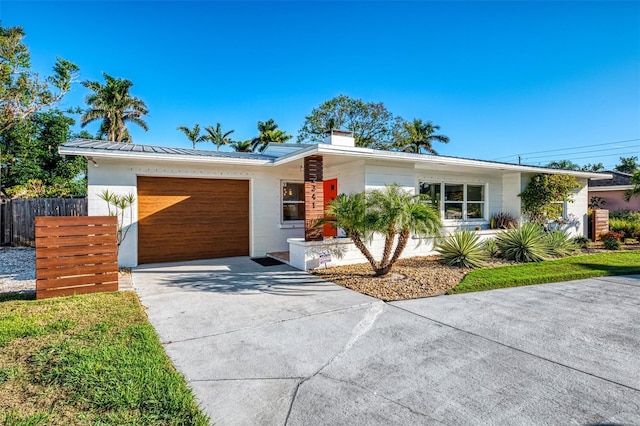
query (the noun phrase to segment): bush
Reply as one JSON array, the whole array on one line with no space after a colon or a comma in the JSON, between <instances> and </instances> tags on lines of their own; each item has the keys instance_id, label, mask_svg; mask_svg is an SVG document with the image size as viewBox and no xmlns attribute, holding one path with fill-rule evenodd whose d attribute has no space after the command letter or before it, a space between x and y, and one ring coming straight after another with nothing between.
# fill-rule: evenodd
<instances>
[{"instance_id":1,"label":"bush","mask_svg":"<svg viewBox=\"0 0 640 426\"><path fill-rule=\"evenodd\" d=\"M621 246L621 243L616 239L612 238L608 238L603 240L604 244L604 248L608 250L619 250Z\"/></svg>"},{"instance_id":2,"label":"bush","mask_svg":"<svg viewBox=\"0 0 640 426\"><path fill-rule=\"evenodd\" d=\"M474 268L483 266L486 255L480 242L477 234L468 230L461 230L449 235L436 244L436 249L443 257L443 262L451 266L465 267Z\"/></svg>"},{"instance_id":3,"label":"bush","mask_svg":"<svg viewBox=\"0 0 640 426\"><path fill-rule=\"evenodd\" d=\"M591 241L589 238L582 236L578 236L573 238L574 243L583 249L588 247L589 243L591 243Z\"/></svg>"},{"instance_id":4,"label":"bush","mask_svg":"<svg viewBox=\"0 0 640 426\"><path fill-rule=\"evenodd\" d=\"M482 247L486 255L492 257L498 257L499 254L499 250L495 240L491 238L489 238L483 242Z\"/></svg>"},{"instance_id":5,"label":"bush","mask_svg":"<svg viewBox=\"0 0 640 426\"><path fill-rule=\"evenodd\" d=\"M633 221L636 222L640 222L640 211L622 210L618 210L614 211L609 211L609 218Z\"/></svg>"},{"instance_id":6,"label":"bush","mask_svg":"<svg viewBox=\"0 0 640 426\"><path fill-rule=\"evenodd\" d=\"M517 221L515 217L508 213L504 212L500 212L493 215L490 220L490 229L508 229L513 228L517 226Z\"/></svg>"},{"instance_id":7,"label":"bush","mask_svg":"<svg viewBox=\"0 0 640 426\"><path fill-rule=\"evenodd\" d=\"M509 260L513 260L519 262L536 262L548 259L548 246L544 239L544 232L542 227L534 223L528 222L516 228L501 232L496 237L496 243L504 258Z\"/></svg>"},{"instance_id":8,"label":"bush","mask_svg":"<svg viewBox=\"0 0 640 426\"><path fill-rule=\"evenodd\" d=\"M609 227L612 231L623 232L625 236L630 237L634 236L636 233L640 232L640 220L636 221L629 219L609 218Z\"/></svg>"},{"instance_id":9,"label":"bush","mask_svg":"<svg viewBox=\"0 0 640 426\"><path fill-rule=\"evenodd\" d=\"M621 241L624 236L624 232L610 231L609 232L601 234L600 237L603 241L610 240L615 240L619 242Z\"/></svg>"},{"instance_id":10,"label":"bush","mask_svg":"<svg viewBox=\"0 0 640 426\"><path fill-rule=\"evenodd\" d=\"M544 240L547 245L549 255L555 257L566 257L576 252L579 248L578 244L563 231L561 230L557 230L546 233L544 236Z\"/></svg>"}]
</instances>

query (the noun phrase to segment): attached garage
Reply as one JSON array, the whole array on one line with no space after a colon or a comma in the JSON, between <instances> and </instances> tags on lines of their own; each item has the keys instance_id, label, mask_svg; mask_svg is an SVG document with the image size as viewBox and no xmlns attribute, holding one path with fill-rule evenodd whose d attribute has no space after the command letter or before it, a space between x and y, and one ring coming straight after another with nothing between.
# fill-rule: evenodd
<instances>
[{"instance_id":1,"label":"attached garage","mask_svg":"<svg viewBox=\"0 0 640 426\"><path fill-rule=\"evenodd\" d=\"M149 177L137 176L138 208L138 264L191 260L249 255L249 180L183 178Z\"/></svg>"}]
</instances>

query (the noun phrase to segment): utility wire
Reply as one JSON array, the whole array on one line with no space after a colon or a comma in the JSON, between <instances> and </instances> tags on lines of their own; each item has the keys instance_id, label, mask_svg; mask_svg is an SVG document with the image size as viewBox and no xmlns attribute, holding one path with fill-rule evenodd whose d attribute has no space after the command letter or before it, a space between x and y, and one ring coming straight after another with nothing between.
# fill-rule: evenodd
<instances>
[{"instance_id":1,"label":"utility wire","mask_svg":"<svg viewBox=\"0 0 640 426\"><path fill-rule=\"evenodd\" d=\"M537 151L533 152L529 152L518 154L514 154L502 157L496 158L493 161L505 158L516 157L519 155L523 156L525 155L543 153L565 151L579 149L600 146L612 145L622 143L633 142L640 141L640 137L635 139L632 139L619 141L602 143L596 144L579 146L575 147L565 148L550 150Z\"/></svg>"},{"instance_id":2,"label":"utility wire","mask_svg":"<svg viewBox=\"0 0 640 426\"><path fill-rule=\"evenodd\" d=\"M631 146L621 146L623 147L606 148L602 149L585 151L577 152L565 155L569 156L578 155L598 152L609 151L627 149L633 149L637 147ZM550 154L546 155L529 157L522 157L529 159L545 158L552 157L557 157L559 154ZM640 147L638 147L638 153L640 153Z\"/></svg>"},{"instance_id":3,"label":"utility wire","mask_svg":"<svg viewBox=\"0 0 640 426\"><path fill-rule=\"evenodd\" d=\"M636 152L625 152L627 153L609 154L602 155L599 157L604 157L619 156L637 154ZM571 160L589 159L594 157L591 156L585 156L587 157L583 157L571 158ZM522 158L522 162L524 163L527 158ZM543 161L539 161L537 163L539 164Z\"/></svg>"}]
</instances>

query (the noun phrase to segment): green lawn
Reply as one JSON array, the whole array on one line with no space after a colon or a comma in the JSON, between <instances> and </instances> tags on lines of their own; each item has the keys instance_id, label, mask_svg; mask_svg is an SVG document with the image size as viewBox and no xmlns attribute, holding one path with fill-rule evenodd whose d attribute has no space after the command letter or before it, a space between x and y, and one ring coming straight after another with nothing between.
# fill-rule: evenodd
<instances>
[{"instance_id":1,"label":"green lawn","mask_svg":"<svg viewBox=\"0 0 640 426\"><path fill-rule=\"evenodd\" d=\"M604 253L574 256L556 260L499 267L473 270L465 276L461 283L446 293L454 294L528 285L557 282L605 276L633 274L640 274L640 250Z\"/></svg>"},{"instance_id":2,"label":"green lawn","mask_svg":"<svg viewBox=\"0 0 640 426\"><path fill-rule=\"evenodd\" d=\"M208 420L199 409L184 379L174 368L165 353L134 292L120 292L88 295L44 300L6 300L0 303L0 425L66 425L71 424L132 425L207 425Z\"/></svg>"}]
</instances>

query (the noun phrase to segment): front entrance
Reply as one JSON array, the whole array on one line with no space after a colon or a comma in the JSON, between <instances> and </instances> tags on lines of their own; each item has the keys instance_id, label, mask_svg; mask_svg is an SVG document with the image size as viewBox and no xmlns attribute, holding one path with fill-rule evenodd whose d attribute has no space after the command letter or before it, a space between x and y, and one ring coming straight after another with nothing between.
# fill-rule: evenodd
<instances>
[{"instance_id":1,"label":"front entrance","mask_svg":"<svg viewBox=\"0 0 640 426\"><path fill-rule=\"evenodd\" d=\"M337 179L331 179L323 182L324 201L324 207L325 211L330 202L336 199L338 192ZM323 227L323 237L337 237L337 228L335 228L330 224L325 224Z\"/></svg>"}]
</instances>

